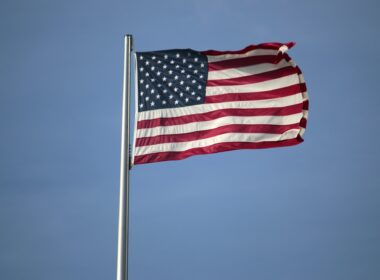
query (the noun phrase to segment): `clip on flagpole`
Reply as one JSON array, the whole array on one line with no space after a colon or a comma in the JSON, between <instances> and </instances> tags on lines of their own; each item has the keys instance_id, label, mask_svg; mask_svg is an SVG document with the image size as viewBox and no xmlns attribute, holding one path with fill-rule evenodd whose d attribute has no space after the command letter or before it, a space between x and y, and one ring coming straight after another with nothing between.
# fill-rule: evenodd
<instances>
[{"instance_id":1,"label":"clip on flagpole","mask_svg":"<svg viewBox=\"0 0 380 280\"><path fill-rule=\"evenodd\" d=\"M119 209L118 232L117 264L117 280L128 280L128 250L129 216L129 185L130 155L130 151L129 147L130 143L130 98L131 68L132 35L124 35L124 66L123 89L122 114L122 126L121 149L120 180Z\"/></svg>"}]
</instances>

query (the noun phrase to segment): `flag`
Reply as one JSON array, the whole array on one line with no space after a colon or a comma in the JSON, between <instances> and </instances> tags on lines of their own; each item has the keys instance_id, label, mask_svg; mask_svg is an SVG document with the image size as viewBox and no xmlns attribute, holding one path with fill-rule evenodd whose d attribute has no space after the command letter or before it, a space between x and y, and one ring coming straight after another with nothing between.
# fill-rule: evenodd
<instances>
[{"instance_id":1,"label":"flag","mask_svg":"<svg viewBox=\"0 0 380 280\"><path fill-rule=\"evenodd\" d=\"M249 46L239 51L197 51L190 49L177 49L147 52L136 52L136 113L132 164L139 164L184 159L192 155L207 154L240 149L254 149L289 146L301 143L307 120L308 100L304 79L300 69L286 52L295 43L267 43Z\"/></svg>"}]
</instances>

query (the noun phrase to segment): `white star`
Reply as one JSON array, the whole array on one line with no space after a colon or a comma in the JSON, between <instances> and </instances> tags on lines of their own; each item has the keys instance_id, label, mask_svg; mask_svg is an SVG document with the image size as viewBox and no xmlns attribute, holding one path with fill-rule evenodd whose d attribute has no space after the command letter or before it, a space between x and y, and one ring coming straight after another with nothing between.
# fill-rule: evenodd
<instances>
[{"instance_id":1,"label":"white star","mask_svg":"<svg viewBox=\"0 0 380 280\"><path fill-rule=\"evenodd\" d=\"M163 93L167 93L167 89L165 89L164 88Z\"/></svg>"},{"instance_id":2,"label":"white star","mask_svg":"<svg viewBox=\"0 0 380 280\"><path fill-rule=\"evenodd\" d=\"M169 99L172 99L173 97L173 95L171 95L170 94Z\"/></svg>"},{"instance_id":3,"label":"white star","mask_svg":"<svg viewBox=\"0 0 380 280\"><path fill-rule=\"evenodd\" d=\"M199 79L203 79L204 76L202 75L198 76L201 78Z\"/></svg>"},{"instance_id":4,"label":"white star","mask_svg":"<svg viewBox=\"0 0 380 280\"><path fill-rule=\"evenodd\" d=\"M170 63L173 64L174 64L174 60L171 60Z\"/></svg>"},{"instance_id":5,"label":"white star","mask_svg":"<svg viewBox=\"0 0 380 280\"><path fill-rule=\"evenodd\" d=\"M194 91L190 93L192 94L190 95L193 95L194 97L195 93Z\"/></svg>"},{"instance_id":6,"label":"white star","mask_svg":"<svg viewBox=\"0 0 380 280\"><path fill-rule=\"evenodd\" d=\"M201 98L199 95L197 98L198 102Z\"/></svg>"},{"instance_id":7,"label":"white star","mask_svg":"<svg viewBox=\"0 0 380 280\"><path fill-rule=\"evenodd\" d=\"M174 90L176 93L178 90L178 88L175 87Z\"/></svg>"},{"instance_id":8,"label":"white star","mask_svg":"<svg viewBox=\"0 0 380 280\"><path fill-rule=\"evenodd\" d=\"M168 73L171 75L173 73L172 69L171 71L170 69Z\"/></svg>"},{"instance_id":9,"label":"white star","mask_svg":"<svg viewBox=\"0 0 380 280\"><path fill-rule=\"evenodd\" d=\"M143 56L140 56L140 60L143 60Z\"/></svg>"},{"instance_id":10,"label":"white star","mask_svg":"<svg viewBox=\"0 0 380 280\"><path fill-rule=\"evenodd\" d=\"M164 101L163 99L162 104L165 105L166 103L165 99Z\"/></svg>"},{"instance_id":11,"label":"white star","mask_svg":"<svg viewBox=\"0 0 380 280\"><path fill-rule=\"evenodd\" d=\"M187 73L186 78L190 78L190 75L188 74Z\"/></svg>"},{"instance_id":12,"label":"white star","mask_svg":"<svg viewBox=\"0 0 380 280\"><path fill-rule=\"evenodd\" d=\"M167 59L168 57L168 55L164 55L164 58Z\"/></svg>"},{"instance_id":13,"label":"white star","mask_svg":"<svg viewBox=\"0 0 380 280\"><path fill-rule=\"evenodd\" d=\"M203 68L204 67L204 63L201 63L201 67Z\"/></svg>"},{"instance_id":14,"label":"white star","mask_svg":"<svg viewBox=\"0 0 380 280\"><path fill-rule=\"evenodd\" d=\"M183 69L182 68L181 73L185 73L185 70Z\"/></svg>"},{"instance_id":15,"label":"white star","mask_svg":"<svg viewBox=\"0 0 380 280\"><path fill-rule=\"evenodd\" d=\"M179 52L178 54L177 52L176 57L179 58L180 56Z\"/></svg>"},{"instance_id":16,"label":"white star","mask_svg":"<svg viewBox=\"0 0 380 280\"><path fill-rule=\"evenodd\" d=\"M141 72L145 69L143 67L140 67L140 72Z\"/></svg>"},{"instance_id":17,"label":"white star","mask_svg":"<svg viewBox=\"0 0 380 280\"><path fill-rule=\"evenodd\" d=\"M179 95L181 96L179 97L184 97L182 96L184 95L182 91Z\"/></svg>"},{"instance_id":18,"label":"white star","mask_svg":"<svg viewBox=\"0 0 380 280\"><path fill-rule=\"evenodd\" d=\"M161 84L157 84L157 87L161 88L159 87L163 86Z\"/></svg>"},{"instance_id":19,"label":"white star","mask_svg":"<svg viewBox=\"0 0 380 280\"><path fill-rule=\"evenodd\" d=\"M189 102L189 98L186 98L185 101L186 103Z\"/></svg>"},{"instance_id":20,"label":"white star","mask_svg":"<svg viewBox=\"0 0 380 280\"><path fill-rule=\"evenodd\" d=\"M144 86L146 87L144 88L149 88L149 84L148 84Z\"/></svg>"},{"instance_id":21,"label":"white star","mask_svg":"<svg viewBox=\"0 0 380 280\"><path fill-rule=\"evenodd\" d=\"M177 74L174 78L176 81L178 78Z\"/></svg>"},{"instance_id":22,"label":"white star","mask_svg":"<svg viewBox=\"0 0 380 280\"><path fill-rule=\"evenodd\" d=\"M162 80L165 81L168 79L165 77L163 77Z\"/></svg>"},{"instance_id":23,"label":"white star","mask_svg":"<svg viewBox=\"0 0 380 280\"><path fill-rule=\"evenodd\" d=\"M199 71L196 69L193 71L194 73L195 74Z\"/></svg>"},{"instance_id":24,"label":"white star","mask_svg":"<svg viewBox=\"0 0 380 280\"><path fill-rule=\"evenodd\" d=\"M198 85L198 89L202 89L202 86L200 85Z\"/></svg>"},{"instance_id":25,"label":"white star","mask_svg":"<svg viewBox=\"0 0 380 280\"><path fill-rule=\"evenodd\" d=\"M149 75L148 71L145 75L146 76L148 77Z\"/></svg>"},{"instance_id":26,"label":"white star","mask_svg":"<svg viewBox=\"0 0 380 280\"><path fill-rule=\"evenodd\" d=\"M193 85L195 82L196 84L196 80L192 80Z\"/></svg>"},{"instance_id":27,"label":"white star","mask_svg":"<svg viewBox=\"0 0 380 280\"><path fill-rule=\"evenodd\" d=\"M152 59L155 60L156 58L156 56L153 56Z\"/></svg>"},{"instance_id":28,"label":"white star","mask_svg":"<svg viewBox=\"0 0 380 280\"><path fill-rule=\"evenodd\" d=\"M174 103L177 105L179 103L178 99L177 101L176 99Z\"/></svg>"},{"instance_id":29,"label":"white star","mask_svg":"<svg viewBox=\"0 0 380 280\"><path fill-rule=\"evenodd\" d=\"M157 73L157 76L160 76L161 74L161 72L159 70Z\"/></svg>"},{"instance_id":30,"label":"white star","mask_svg":"<svg viewBox=\"0 0 380 280\"><path fill-rule=\"evenodd\" d=\"M156 91L153 89L151 89L151 93L154 93Z\"/></svg>"},{"instance_id":31,"label":"white star","mask_svg":"<svg viewBox=\"0 0 380 280\"><path fill-rule=\"evenodd\" d=\"M172 86L172 82L169 82L168 85L170 88Z\"/></svg>"},{"instance_id":32,"label":"white star","mask_svg":"<svg viewBox=\"0 0 380 280\"><path fill-rule=\"evenodd\" d=\"M188 85L185 89L187 90L185 91L189 91L190 89L190 87Z\"/></svg>"},{"instance_id":33,"label":"white star","mask_svg":"<svg viewBox=\"0 0 380 280\"><path fill-rule=\"evenodd\" d=\"M194 66L191 64L189 64L188 68L192 68Z\"/></svg>"},{"instance_id":34,"label":"white star","mask_svg":"<svg viewBox=\"0 0 380 280\"><path fill-rule=\"evenodd\" d=\"M144 106L141 102L140 107L140 108L144 108L142 107Z\"/></svg>"},{"instance_id":35,"label":"white star","mask_svg":"<svg viewBox=\"0 0 380 280\"><path fill-rule=\"evenodd\" d=\"M153 78L152 77L151 82L155 82L155 79Z\"/></svg>"},{"instance_id":36,"label":"white star","mask_svg":"<svg viewBox=\"0 0 380 280\"><path fill-rule=\"evenodd\" d=\"M156 99L160 99L161 96L158 94L157 96L156 94Z\"/></svg>"},{"instance_id":37,"label":"white star","mask_svg":"<svg viewBox=\"0 0 380 280\"><path fill-rule=\"evenodd\" d=\"M197 56L196 58L195 56L194 61L197 62L198 60Z\"/></svg>"},{"instance_id":38,"label":"white star","mask_svg":"<svg viewBox=\"0 0 380 280\"><path fill-rule=\"evenodd\" d=\"M150 105L153 106L155 105L155 102L153 100Z\"/></svg>"},{"instance_id":39,"label":"white star","mask_svg":"<svg viewBox=\"0 0 380 280\"><path fill-rule=\"evenodd\" d=\"M143 96L144 94L144 92L142 90L140 93L140 96Z\"/></svg>"},{"instance_id":40,"label":"white star","mask_svg":"<svg viewBox=\"0 0 380 280\"><path fill-rule=\"evenodd\" d=\"M149 100L149 96L148 95L145 99L147 102Z\"/></svg>"},{"instance_id":41,"label":"white star","mask_svg":"<svg viewBox=\"0 0 380 280\"><path fill-rule=\"evenodd\" d=\"M181 80L180 83L180 85L183 85L184 83L185 82Z\"/></svg>"},{"instance_id":42,"label":"white star","mask_svg":"<svg viewBox=\"0 0 380 280\"><path fill-rule=\"evenodd\" d=\"M140 81L140 84L143 84L144 82L144 80L142 78Z\"/></svg>"},{"instance_id":43,"label":"white star","mask_svg":"<svg viewBox=\"0 0 380 280\"><path fill-rule=\"evenodd\" d=\"M166 69L167 67L167 65L165 63L163 66L163 69Z\"/></svg>"},{"instance_id":44,"label":"white star","mask_svg":"<svg viewBox=\"0 0 380 280\"><path fill-rule=\"evenodd\" d=\"M183 59L182 62L185 63L186 63L186 59Z\"/></svg>"},{"instance_id":45,"label":"white star","mask_svg":"<svg viewBox=\"0 0 380 280\"><path fill-rule=\"evenodd\" d=\"M187 54L190 58L191 54L189 51Z\"/></svg>"},{"instance_id":46,"label":"white star","mask_svg":"<svg viewBox=\"0 0 380 280\"><path fill-rule=\"evenodd\" d=\"M149 65L149 61L147 61L146 60L145 65Z\"/></svg>"},{"instance_id":47,"label":"white star","mask_svg":"<svg viewBox=\"0 0 380 280\"><path fill-rule=\"evenodd\" d=\"M161 64L161 60L158 60L157 63L160 64Z\"/></svg>"},{"instance_id":48,"label":"white star","mask_svg":"<svg viewBox=\"0 0 380 280\"><path fill-rule=\"evenodd\" d=\"M153 65L151 68L152 72L155 68Z\"/></svg>"}]
</instances>

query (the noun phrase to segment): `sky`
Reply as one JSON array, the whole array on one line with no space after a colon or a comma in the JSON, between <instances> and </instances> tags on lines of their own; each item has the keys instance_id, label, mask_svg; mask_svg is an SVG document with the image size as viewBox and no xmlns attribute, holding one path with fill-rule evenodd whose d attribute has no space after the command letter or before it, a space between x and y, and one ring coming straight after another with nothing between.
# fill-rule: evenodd
<instances>
[{"instance_id":1,"label":"sky","mask_svg":"<svg viewBox=\"0 0 380 280\"><path fill-rule=\"evenodd\" d=\"M262 42L297 42L289 54L301 67L307 83L310 101L309 120L304 143L292 147L261 150L245 150L193 157L184 160L135 166L130 172L130 227L129 280L211 280L250 279L271 280L367 280L380 279L380 197L379 103L377 70L380 63L379 2L374 0L352 1L221 0L99 1L2 0L0 13L0 278L10 280L28 279L37 280L116 279L116 268L123 64L123 38L126 33L133 34L135 51L146 51L175 48L234 50Z\"/></svg>"}]
</instances>

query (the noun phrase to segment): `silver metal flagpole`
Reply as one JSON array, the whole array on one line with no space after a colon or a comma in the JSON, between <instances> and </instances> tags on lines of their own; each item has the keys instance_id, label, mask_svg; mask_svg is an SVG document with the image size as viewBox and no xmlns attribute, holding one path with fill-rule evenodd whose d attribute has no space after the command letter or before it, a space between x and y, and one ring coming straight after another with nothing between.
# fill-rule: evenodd
<instances>
[{"instance_id":1,"label":"silver metal flagpole","mask_svg":"<svg viewBox=\"0 0 380 280\"><path fill-rule=\"evenodd\" d=\"M119 208L118 233L117 269L117 280L128 280L128 244L129 222L129 180L130 158L129 152L130 138L130 93L131 69L132 35L124 35L124 71L123 84L122 127L121 148L120 181Z\"/></svg>"}]
</instances>

